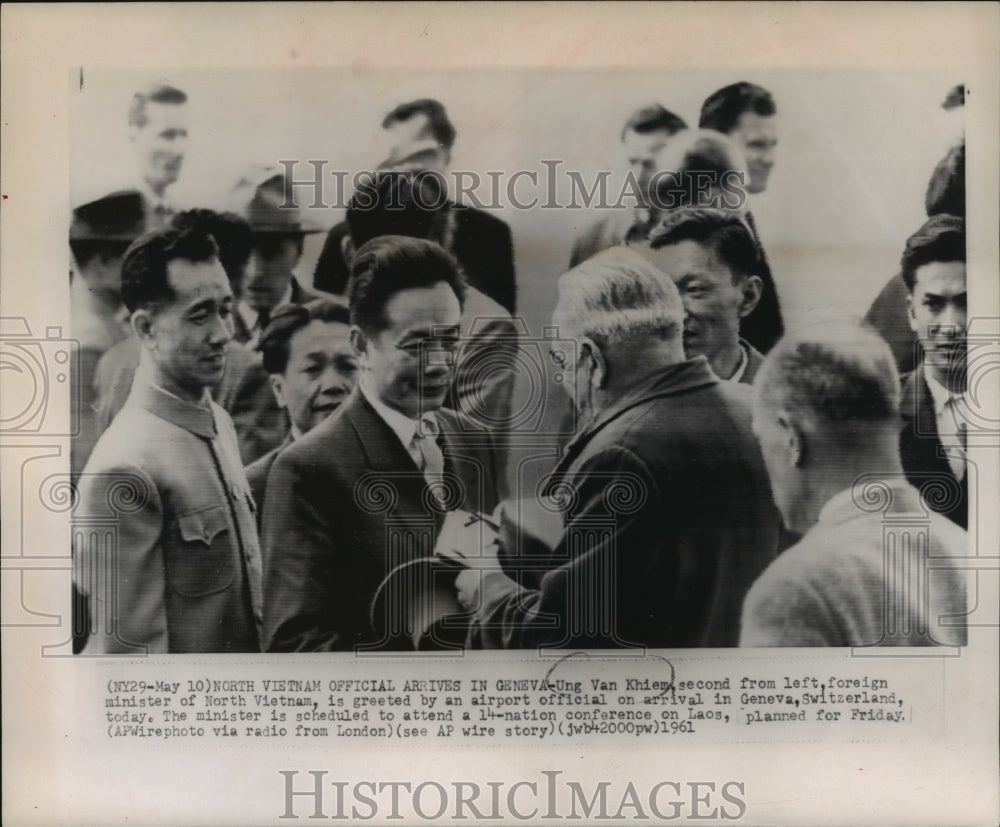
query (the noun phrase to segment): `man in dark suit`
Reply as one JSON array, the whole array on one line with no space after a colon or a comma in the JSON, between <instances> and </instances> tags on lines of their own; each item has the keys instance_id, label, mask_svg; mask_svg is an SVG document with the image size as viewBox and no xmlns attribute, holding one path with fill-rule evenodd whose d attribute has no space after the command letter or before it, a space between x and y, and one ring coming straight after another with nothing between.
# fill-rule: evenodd
<instances>
[{"instance_id":1,"label":"man in dark suit","mask_svg":"<svg viewBox=\"0 0 1000 827\"><path fill-rule=\"evenodd\" d=\"M952 495L927 497L927 505L966 529L968 521L967 417L968 413L966 363L967 352L966 261L964 218L938 214L929 219L907 242L901 261L902 277L909 291L908 306L911 327L920 341L923 357L916 369L902 378L901 413L905 424L900 436L900 449L904 469L912 484L919 489L936 478L950 482L944 489Z\"/></svg>"},{"instance_id":2,"label":"man in dark suit","mask_svg":"<svg viewBox=\"0 0 1000 827\"><path fill-rule=\"evenodd\" d=\"M464 287L455 259L433 241L384 235L363 246L355 257L350 285L351 341L361 369L359 385L338 411L279 453L269 474L263 521L265 556L265 648L270 651L327 651L381 645L368 612L380 582L397 566L431 554L448 509L491 512L497 501L495 482L498 462L490 434L459 413L441 407L451 386L452 358L458 345Z\"/></svg>"},{"instance_id":3,"label":"man in dark suit","mask_svg":"<svg viewBox=\"0 0 1000 827\"><path fill-rule=\"evenodd\" d=\"M470 285L495 301L511 313L515 313L516 287L511 233L506 223L488 212L448 201L449 228L440 242L459 262ZM399 105L386 116L382 124L388 135L391 146L390 157L379 166L379 171L434 172L444 183L456 134L443 106L437 100L421 99ZM313 285L318 289L339 294L345 293L350 267L344 244L350 233L346 221L333 226L328 234L314 272Z\"/></svg>"},{"instance_id":4,"label":"man in dark suit","mask_svg":"<svg viewBox=\"0 0 1000 827\"><path fill-rule=\"evenodd\" d=\"M553 318L562 339L575 339L577 353L557 353L584 426L558 463L547 489L565 504L564 533L547 562L537 588L525 587L520 572L505 573L486 555L456 580L460 602L476 612L470 642L480 646L513 648L547 646L606 648L634 645L657 647L736 646L742 601L751 584L776 555L778 519L761 456L750 428L749 388L717 379L704 357L686 359L682 345L683 306L674 284L637 252L624 246L601 252L561 277L559 301Z\"/></svg>"},{"instance_id":5,"label":"man in dark suit","mask_svg":"<svg viewBox=\"0 0 1000 827\"><path fill-rule=\"evenodd\" d=\"M655 158L675 134L688 128L684 120L657 103L639 108L630 116L621 133L621 143L628 160L630 180L625 183L632 186L639 197L639 203L632 209L614 208L584 231L574 245L570 260L570 267L574 267L601 250L623 243L632 228L646 224L649 219L649 188L651 180L656 171Z\"/></svg>"},{"instance_id":6,"label":"man in dark suit","mask_svg":"<svg viewBox=\"0 0 1000 827\"><path fill-rule=\"evenodd\" d=\"M774 161L775 150L778 142L777 127L777 107L769 91L755 84L742 81L720 88L704 101L699 118L699 128L716 131L726 135L736 143L746 158L748 178L746 188L751 195L765 192ZM741 335L763 353L767 353L783 334L784 328L777 291L763 247L761 247L762 269L760 273L763 289L756 309L743 320ZM752 212L747 208L745 216L748 224L760 244L759 236Z\"/></svg>"},{"instance_id":7,"label":"man in dark suit","mask_svg":"<svg viewBox=\"0 0 1000 827\"><path fill-rule=\"evenodd\" d=\"M347 397L356 383L358 365L349 340L349 311L346 303L328 299L320 299L303 305L289 304L276 310L263 334L259 348L278 407L287 412L289 431L282 443L246 468L247 478L257 506L258 521L263 513L268 475L279 452L308 432L336 410Z\"/></svg>"},{"instance_id":8,"label":"man in dark suit","mask_svg":"<svg viewBox=\"0 0 1000 827\"><path fill-rule=\"evenodd\" d=\"M246 270L246 277L236 314L247 338L242 340L255 347L273 312L285 304L302 304L320 298L331 298L328 294L307 289L300 284L294 272L302 256L305 236L320 229L305 221L292 198L292 187L285 171L272 165L250 169L237 183L231 197L235 209L247 219L253 231L253 248ZM237 336L242 332L238 325Z\"/></svg>"},{"instance_id":9,"label":"man in dark suit","mask_svg":"<svg viewBox=\"0 0 1000 827\"><path fill-rule=\"evenodd\" d=\"M743 220L735 213L712 209L681 209L668 213L649 233L648 240L634 244L635 248L673 279L680 293L685 311L683 342L687 357L705 356L718 378L752 384L764 357L740 335L740 321L754 310L761 296L762 281L759 275L761 260L756 242Z\"/></svg>"}]
</instances>

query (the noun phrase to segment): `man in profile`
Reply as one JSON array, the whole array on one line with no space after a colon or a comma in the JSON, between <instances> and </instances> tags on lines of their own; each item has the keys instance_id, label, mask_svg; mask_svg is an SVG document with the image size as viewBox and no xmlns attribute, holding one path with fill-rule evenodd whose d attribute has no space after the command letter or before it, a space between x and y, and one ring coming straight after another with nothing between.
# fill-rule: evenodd
<instances>
[{"instance_id":1,"label":"man in profile","mask_svg":"<svg viewBox=\"0 0 1000 827\"><path fill-rule=\"evenodd\" d=\"M653 228L646 241L636 243L634 247L674 280L684 305L683 345L687 357L705 356L715 374L722 379L752 384L764 357L740 335L740 323L756 306L761 294L762 282L758 273L761 265L758 247L747 226L738 214L714 209L681 209L669 213Z\"/></svg>"},{"instance_id":2,"label":"man in profile","mask_svg":"<svg viewBox=\"0 0 1000 827\"><path fill-rule=\"evenodd\" d=\"M638 252L622 246L603 251L562 276L553 320L562 338L576 341L575 352L556 353L584 427L557 464L544 492L565 502L563 534L539 572L520 572L508 558L509 575L488 551L470 550L472 568L457 577L458 600L475 614L469 643L486 648L581 647L585 648L734 646L738 640L740 607L750 585L776 555L778 522L760 453L751 433L748 387L718 380L703 357L686 358L682 343L683 307L674 284Z\"/></svg>"},{"instance_id":3,"label":"man in profile","mask_svg":"<svg viewBox=\"0 0 1000 827\"><path fill-rule=\"evenodd\" d=\"M446 224L438 242L458 260L469 285L496 302L511 314L516 313L516 283L511 231L506 223L489 212L445 199L443 214L447 215ZM382 126L390 148L389 157L378 166L378 172L426 172L434 175L442 185L447 197L447 175L457 134L443 105L437 100L424 98L400 104L385 116ZM340 222L329 231L315 269L313 284L317 289L338 294L345 294L350 268L345 252L344 241L349 232L346 222Z\"/></svg>"},{"instance_id":4,"label":"man in profile","mask_svg":"<svg viewBox=\"0 0 1000 827\"><path fill-rule=\"evenodd\" d=\"M141 350L139 370L126 404L96 445L81 480L76 516L85 522L117 518L117 543L82 539L74 549L74 582L90 600L91 634L83 653L259 652L258 624L261 618L261 562L251 496L240 459L235 430L227 413L210 399L209 389L219 383L226 364L226 346L232 335L232 293L213 238L197 230L169 230L145 234L127 251L122 269L122 291Z\"/></svg>"},{"instance_id":5,"label":"man in profile","mask_svg":"<svg viewBox=\"0 0 1000 827\"><path fill-rule=\"evenodd\" d=\"M899 382L890 348L872 333L846 323L784 339L767 358L755 384L753 426L762 448L775 499L788 529L805 534L795 546L781 553L750 590L743 612L740 646L841 646L965 644L966 601L963 575L958 566L966 545L966 532L930 511L905 476L899 453ZM911 531L915 521L927 545L920 553L920 542L888 546L887 530Z\"/></svg>"},{"instance_id":6,"label":"man in profile","mask_svg":"<svg viewBox=\"0 0 1000 827\"><path fill-rule=\"evenodd\" d=\"M454 355L459 345L464 286L457 263L440 245L421 239L382 235L361 247L355 256L349 290L352 346L361 371L358 385L340 409L279 453L268 477L263 523L265 554L265 648L269 651L352 651L358 646L393 645L377 635L369 610L379 584L397 567L431 554L449 509L491 513L497 502L496 483L500 467L489 433L458 412L443 407L451 385Z\"/></svg>"},{"instance_id":7,"label":"man in profile","mask_svg":"<svg viewBox=\"0 0 1000 827\"><path fill-rule=\"evenodd\" d=\"M650 183L656 170L655 159L673 136L688 127L681 118L657 103L637 109L628 119L621 133L621 142L640 201L633 209L615 209L583 233L574 246L570 261L571 268L600 251L621 243L626 239L631 228L646 224L649 219Z\"/></svg>"},{"instance_id":8,"label":"man in profile","mask_svg":"<svg viewBox=\"0 0 1000 827\"><path fill-rule=\"evenodd\" d=\"M263 512L268 474L279 452L308 432L341 406L357 382L358 364L349 339L349 311L346 304L332 299L319 299L302 305L288 304L275 312L263 334L259 348L277 405L287 415L288 431L282 443L245 468L260 518Z\"/></svg>"}]
</instances>

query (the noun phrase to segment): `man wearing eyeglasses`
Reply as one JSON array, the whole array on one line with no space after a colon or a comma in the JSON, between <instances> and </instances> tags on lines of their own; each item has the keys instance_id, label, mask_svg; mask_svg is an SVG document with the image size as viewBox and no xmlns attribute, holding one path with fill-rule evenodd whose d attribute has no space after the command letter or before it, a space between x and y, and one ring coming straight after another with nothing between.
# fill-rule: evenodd
<instances>
[{"instance_id":1,"label":"man wearing eyeglasses","mask_svg":"<svg viewBox=\"0 0 1000 827\"><path fill-rule=\"evenodd\" d=\"M462 414L442 407L451 386L455 355L460 345L460 322L466 289L455 259L440 246L426 240L389 235L364 244L354 258L349 290L351 344L361 369L358 386L337 411L279 454L268 478L263 521L265 556L265 648L270 651L344 651L360 646L394 646L388 637L377 637L369 610L379 584L397 567L432 554L448 509L490 513L497 504L496 481L501 464L490 434ZM399 632L388 618L388 633Z\"/></svg>"}]
</instances>

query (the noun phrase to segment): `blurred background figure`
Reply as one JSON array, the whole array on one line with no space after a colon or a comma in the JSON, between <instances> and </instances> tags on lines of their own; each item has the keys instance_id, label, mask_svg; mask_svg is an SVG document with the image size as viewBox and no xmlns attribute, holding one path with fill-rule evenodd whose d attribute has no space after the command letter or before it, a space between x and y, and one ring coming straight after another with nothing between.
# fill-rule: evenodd
<instances>
[{"instance_id":1,"label":"blurred background figure","mask_svg":"<svg viewBox=\"0 0 1000 827\"><path fill-rule=\"evenodd\" d=\"M258 166L249 170L241 177L231 193L231 202L235 210L249 222L253 232L253 245L240 300L237 305L236 336L255 347L273 312L284 304L300 304L329 296L303 287L296 275L296 269L302 256L305 235L321 231L303 220L300 210L293 200L293 190L283 169L275 166Z\"/></svg>"},{"instance_id":2,"label":"blurred background figure","mask_svg":"<svg viewBox=\"0 0 1000 827\"><path fill-rule=\"evenodd\" d=\"M440 101L424 98L401 104L386 115L382 123L390 148L389 157L379 165L378 171L432 172L443 185L447 219L438 240L460 263L469 284L513 314L516 310L516 287L512 239L509 227L500 219L486 211L470 207L448 199L447 178L456 131ZM334 226L328 234L316 266L313 282L315 288L339 294L345 294L350 265L345 261L343 244L348 232L346 221Z\"/></svg>"},{"instance_id":3,"label":"blurred background figure","mask_svg":"<svg viewBox=\"0 0 1000 827\"><path fill-rule=\"evenodd\" d=\"M902 551L887 558L886 523L895 520L927 522L928 512L918 491L905 478L899 452L899 384L891 353L882 340L855 325L812 326L809 333L784 339L767 359L754 386L753 428L760 442L775 498L787 528L805 534L799 543L779 555L750 590L743 611L740 646L839 646L964 644L966 607L964 577L957 564L966 553L966 532L930 512L926 557ZM913 571L933 558L934 569Z\"/></svg>"},{"instance_id":4,"label":"blurred background figure","mask_svg":"<svg viewBox=\"0 0 1000 827\"><path fill-rule=\"evenodd\" d=\"M339 408L355 385L358 372L358 364L349 339L350 313L346 303L330 299L318 299L303 305L287 304L275 312L263 334L259 347L277 406L285 412L288 420L287 434L282 443L245 468L257 508L258 528L263 514L267 477L279 451L306 433Z\"/></svg>"},{"instance_id":5,"label":"blurred background figure","mask_svg":"<svg viewBox=\"0 0 1000 827\"><path fill-rule=\"evenodd\" d=\"M72 336L79 341L79 351L71 357L79 360L78 368L69 372L75 383L70 389L70 398L74 411L73 421L80 423L71 445L71 472L75 477L83 468L100 433L98 422L98 396L93 383L98 363L108 350L132 335L127 308L123 304L121 290L121 265L127 246L144 232L143 203L138 193L120 193L75 208L69 235L74 264L71 274L70 293L72 313Z\"/></svg>"},{"instance_id":6,"label":"blurred background figure","mask_svg":"<svg viewBox=\"0 0 1000 827\"><path fill-rule=\"evenodd\" d=\"M656 170L655 159L675 134L688 128L684 120L657 103L639 108L630 116L621 133L622 148L628 162L631 177L640 200L633 208L614 209L587 229L576 241L570 260L571 268L600 251L624 242L633 227L645 225L649 220L649 186Z\"/></svg>"},{"instance_id":7,"label":"blurred background figure","mask_svg":"<svg viewBox=\"0 0 1000 827\"><path fill-rule=\"evenodd\" d=\"M932 477L954 478L959 490L956 497L928 497L928 505L963 528L968 527L967 418L969 407L967 396L967 309L965 221L957 216L937 215L930 218L907 242L901 261L901 275L908 291L907 306L910 325L920 345L921 359L913 371L903 376L901 411L905 424L899 440L903 466L912 484L918 488Z\"/></svg>"},{"instance_id":8,"label":"blurred background figure","mask_svg":"<svg viewBox=\"0 0 1000 827\"><path fill-rule=\"evenodd\" d=\"M916 335L912 329L907 312L909 292L901 274L897 273L886 284L867 312L865 322L883 337L890 346L901 374L913 371L919 358ZM959 126L958 136L933 171L925 194L925 209L928 217L942 214L965 217L965 145L964 134ZM964 105L965 85L958 85L950 90L941 107L960 123Z\"/></svg>"}]
</instances>

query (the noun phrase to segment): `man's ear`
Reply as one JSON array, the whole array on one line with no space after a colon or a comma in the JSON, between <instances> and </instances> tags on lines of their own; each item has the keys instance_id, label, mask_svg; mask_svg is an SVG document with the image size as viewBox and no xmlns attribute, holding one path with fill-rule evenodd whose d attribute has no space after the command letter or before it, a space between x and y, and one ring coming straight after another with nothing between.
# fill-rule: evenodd
<instances>
[{"instance_id":1,"label":"man's ear","mask_svg":"<svg viewBox=\"0 0 1000 827\"><path fill-rule=\"evenodd\" d=\"M369 342L367 337L363 330L357 325L351 325L349 332L349 340L356 357L362 365L366 363Z\"/></svg>"},{"instance_id":2,"label":"man's ear","mask_svg":"<svg viewBox=\"0 0 1000 827\"><path fill-rule=\"evenodd\" d=\"M743 318L749 315L755 308L759 302L762 295L763 287L763 281L758 275L751 275L744 278L741 285L741 302L739 310L739 317Z\"/></svg>"},{"instance_id":3,"label":"man's ear","mask_svg":"<svg viewBox=\"0 0 1000 827\"><path fill-rule=\"evenodd\" d=\"M287 407L286 401L284 398L283 389L284 377L280 374L270 374L269 379L270 385L278 406L283 409Z\"/></svg>"},{"instance_id":4,"label":"man's ear","mask_svg":"<svg viewBox=\"0 0 1000 827\"><path fill-rule=\"evenodd\" d=\"M910 328L919 337L921 333L916 317L913 302L913 297L911 293L907 297L907 315Z\"/></svg>"},{"instance_id":5,"label":"man's ear","mask_svg":"<svg viewBox=\"0 0 1000 827\"><path fill-rule=\"evenodd\" d=\"M155 338L153 328L153 317L150 311L145 308L140 308L133 313L131 318L130 323L135 334L142 345L148 349L155 349Z\"/></svg>"},{"instance_id":6,"label":"man's ear","mask_svg":"<svg viewBox=\"0 0 1000 827\"><path fill-rule=\"evenodd\" d=\"M777 422L782 431L788 464L792 467L800 468L807 457L807 438L804 431L784 409L778 413Z\"/></svg>"},{"instance_id":7,"label":"man's ear","mask_svg":"<svg viewBox=\"0 0 1000 827\"><path fill-rule=\"evenodd\" d=\"M352 266L356 253L356 249L350 235L345 235L341 240L341 254L344 262L349 270Z\"/></svg>"},{"instance_id":8,"label":"man's ear","mask_svg":"<svg viewBox=\"0 0 1000 827\"><path fill-rule=\"evenodd\" d=\"M587 337L583 337L580 344L582 357L585 349L589 353L594 365L590 382L592 387L596 390L604 386L607 380L608 366L604 355L594 341Z\"/></svg>"}]
</instances>

